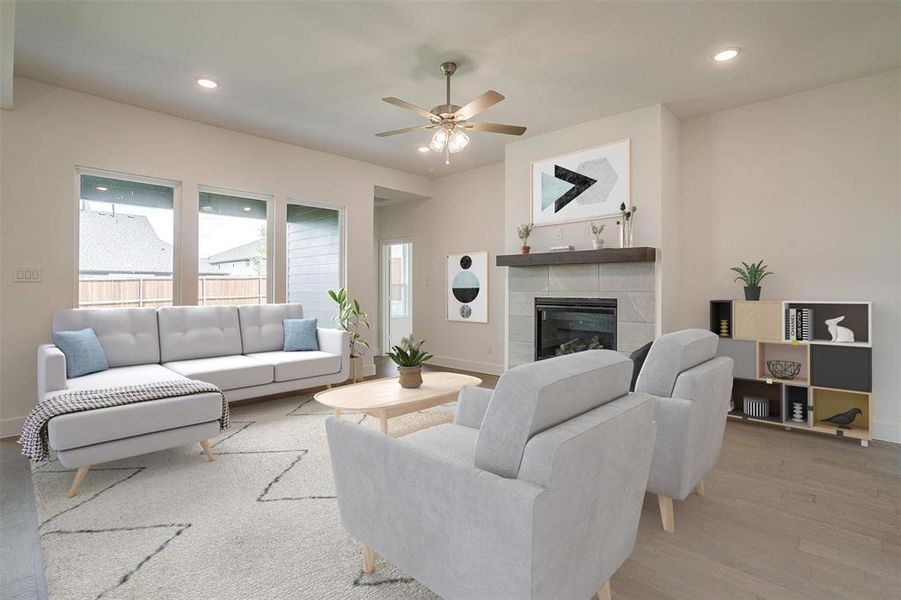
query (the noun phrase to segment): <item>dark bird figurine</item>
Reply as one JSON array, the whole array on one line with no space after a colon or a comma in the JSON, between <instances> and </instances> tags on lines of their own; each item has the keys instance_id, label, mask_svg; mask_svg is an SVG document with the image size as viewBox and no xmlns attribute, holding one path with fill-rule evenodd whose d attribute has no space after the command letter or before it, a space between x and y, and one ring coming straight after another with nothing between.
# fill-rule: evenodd
<instances>
[{"instance_id":1,"label":"dark bird figurine","mask_svg":"<svg viewBox=\"0 0 901 600\"><path fill-rule=\"evenodd\" d=\"M853 408L845 412L837 414L827 418L822 419L821 421L833 423L844 429L850 429L850 426L858 415L862 414L862 410L859 408Z\"/></svg>"}]
</instances>

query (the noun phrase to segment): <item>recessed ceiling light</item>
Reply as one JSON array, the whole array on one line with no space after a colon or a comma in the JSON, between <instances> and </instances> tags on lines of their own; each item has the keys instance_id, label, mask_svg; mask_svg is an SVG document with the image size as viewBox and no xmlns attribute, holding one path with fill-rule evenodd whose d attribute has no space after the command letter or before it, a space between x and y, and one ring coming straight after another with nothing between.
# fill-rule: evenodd
<instances>
[{"instance_id":1,"label":"recessed ceiling light","mask_svg":"<svg viewBox=\"0 0 901 600\"><path fill-rule=\"evenodd\" d=\"M207 89L215 89L219 87L219 82L211 78L205 77L196 77L195 82L201 87Z\"/></svg>"},{"instance_id":2,"label":"recessed ceiling light","mask_svg":"<svg viewBox=\"0 0 901 600\"><path fill-rule=\"evenodd\" d=\"M102 186L96 186L96 190L101 191L108 191L108 187Z\"/></svg>"},{"instance_id":3,"label":"recessed ceiling light","mask_svg":"<svg viewBox=\"0 0 901 600\"><path fill-rule=\"evenodd\" d=\"M242 211L249 212L253 209L249 206L244 206Z\"/></svg>"},{"instance_id":4,"label":"recessed ceiling light","mask_svg":"<svg viewBox=\"0 0 901 600\"><path fill-rule=\"evenodd\" d=\"M713 59L718 62L726 62L732 60L737 57L741 49L734 47L724 49L718 52L713 55Z\"/></svg>"},{"instance_id":5,"label":"recessed ceiling light","mask_svg":"<svg viewBox=\"0 0 901 600\"><path fill-rule=\"evenodd\" d=\"M427 146L421 146L418 148L418 152L422 153L426 153L430 151L430 148Z\"/></svg>"}]
</instances>

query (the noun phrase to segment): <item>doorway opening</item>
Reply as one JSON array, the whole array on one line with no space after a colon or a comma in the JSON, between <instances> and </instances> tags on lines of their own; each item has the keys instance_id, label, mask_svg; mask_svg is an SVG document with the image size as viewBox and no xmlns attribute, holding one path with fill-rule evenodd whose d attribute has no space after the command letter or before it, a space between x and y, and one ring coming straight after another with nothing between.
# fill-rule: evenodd
<instances>
[{"instance_id":1,"label":"doorway opening","mask_svg":"<svg viewBox=\"0 0 901 600\"><path fill-rule=\"evenodd\" d=\"M399 344L402 338L411 334L413 330L413 288L412 284L413 264L413 242L409 240L387 240L381 242L380 263L380 273L381 285L380 302L381 326L380 347L383 354L395 345Z\"/></svg>"}]
</instances>

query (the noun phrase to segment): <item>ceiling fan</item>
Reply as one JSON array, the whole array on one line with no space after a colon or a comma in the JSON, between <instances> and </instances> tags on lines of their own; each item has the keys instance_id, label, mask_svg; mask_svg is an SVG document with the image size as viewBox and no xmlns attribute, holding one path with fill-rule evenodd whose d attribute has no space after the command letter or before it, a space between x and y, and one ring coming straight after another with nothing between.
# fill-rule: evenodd
<instances>
[{"instance_id":1,"label":"ceiling fan","mask_svg":"<svg viewBox=\"0 0 901 600\"><path fill-rule=\"evenodd\" d=\"M452 62L444 62L439 66L446 79L446 104L436 106L429 111L394 97L385 97L383 101L414 113L429 120L428 124L377 133L376 136L383 137L414 131L435 129L428 147L435 152L445 152L445 163L449 165L449 156L464 149L470 140L466 130L513 135L521 135L526 131L526 127L493 123L469 122L472 117L503 100L504 96L493 90L489 90L464 106L451 104L450 94L451 78L458 66Z\"/></svg>"}]
</instances>

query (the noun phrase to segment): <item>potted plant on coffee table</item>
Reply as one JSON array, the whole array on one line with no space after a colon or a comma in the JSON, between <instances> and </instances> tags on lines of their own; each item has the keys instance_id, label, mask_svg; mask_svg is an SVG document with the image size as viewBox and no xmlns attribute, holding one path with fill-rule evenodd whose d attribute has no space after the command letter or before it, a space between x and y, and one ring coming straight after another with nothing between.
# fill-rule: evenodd
<instances>
[{"instance_id":1,"label":"potted plant on coffee table","mask_svg":"<svg viewBox=\"0 0 901 600\"><path fill-rule=\"evenodd\" d=\"M338 313L333 319L340 329L348 332L349 336L350 364L350 379L355 382L363 377L363 350L369 348L369 344L363 337L361 330L370 328L367 313L363 312L359 301L348 297L347 288L341 288L337 290L327 290L328 295L337 305Z\"/></svg>"},{"instance_id":2,"label":"potted plant on coffee table","mask_svg":"<svg viewBox=\"0 0 901 600\"><path fill-rule=\"evenodd\" d=\"M744 291L746 300L753 301L759 300L760 296L760 283L764 277L772 273L766 270L768 267L762 260L757 263L748 264L742 260L742 267L734 267L730 269L739 274L733 281L741 281L745 283Z\"/></svg>"},{"instance_id":3,"label":"potted plant on coffee table","mask_svg":"<svg viewBox=\"0 0 901 600\"><path fill-rule=\"evenodd\" d=\"M422 383L421 368L423 363L434 356L421 349L426 340L417 341L412 333L409 336L402 338L399 344L394 346L387 354L391 360L397 364L400 377L399 378L400 385L405 388L418 388Z\"/></svg>"}]
</instances>

